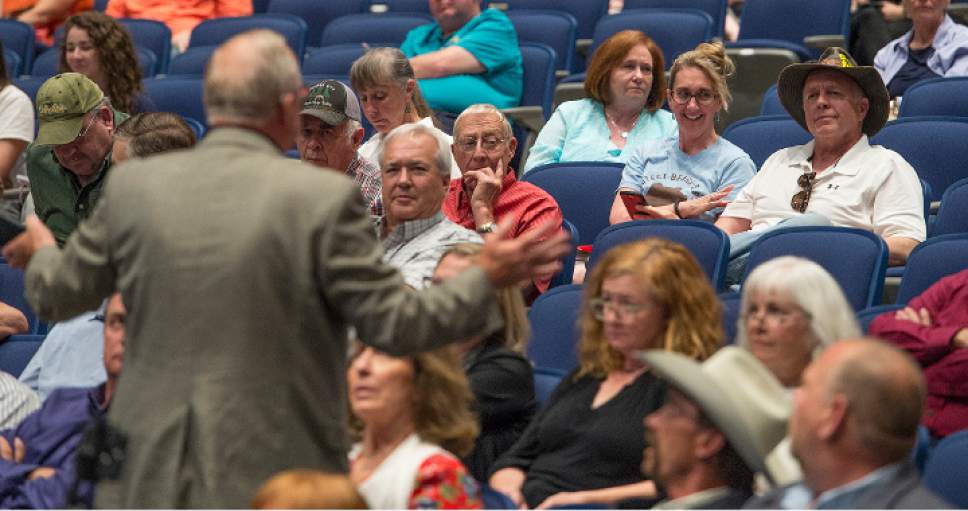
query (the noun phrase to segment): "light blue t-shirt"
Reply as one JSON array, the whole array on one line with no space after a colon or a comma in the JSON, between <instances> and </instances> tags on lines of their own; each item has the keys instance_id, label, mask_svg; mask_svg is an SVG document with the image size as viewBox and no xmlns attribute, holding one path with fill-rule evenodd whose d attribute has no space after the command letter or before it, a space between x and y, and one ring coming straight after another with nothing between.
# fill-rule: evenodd
<instances>
[{"instance_id":1,"label":"light blue t-shirt","mask_svg":"<svg viewBox=\"0 0 968 511\"><path fill-rule=\"evenodd\" d=\"M419 80L420 90L432 108L458 114L474 103L489 103L501 109L519 105L523 84L522 59L514 26L505 14L492 7L471 20L445 40L437 22L411 29L400 49L408 58L439 50L445 47L458 46L470 52L486 70L483 74L465 74Z\"/></svg>"},{"instance_id":2,"label":"light blue t-shirt","mask_svg":"<svg viewBox=\"0 0 968 511\"><path fill-rule=\"evenodd\" d=\"M704 196L732 184L734 188L726 199L731 201L754 175L756 168L748 154L724 138L718 136L714 143L699 153L691 156L684 153L679 147L677 130L674 136L660 140L650 140L635 148L624 167L619 188L630 189L645 195L647 199L665 199L665 204L677 200L688 200ZM710 221L722 211L714 210L702 218Z\"/></svg>"},{"instance_id":3,"label":"light blue t-shirt","mask_svg":"<svg viewBox=\"0 0 968 511\"><path fill-rule=\"evenodd\" d=\"M673 135L678 131L674 117L670 112L660 109L653 113L644 110L627 138L624 150L617 147L611 140L611 136L604 113L603 105L594 99L587 98L562 103L543 127L530 151L525 168L525 172L544 164L574 161L618 162L625 163L633 150L649 140L663 139Z\"/></svg>"}]
</instances>

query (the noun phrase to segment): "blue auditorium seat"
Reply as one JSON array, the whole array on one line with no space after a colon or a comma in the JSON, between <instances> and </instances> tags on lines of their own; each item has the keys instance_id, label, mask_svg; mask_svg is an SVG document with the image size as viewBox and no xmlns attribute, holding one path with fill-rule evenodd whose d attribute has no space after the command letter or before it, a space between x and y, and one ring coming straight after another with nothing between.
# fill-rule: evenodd
<instances>
[{"instance_id":1,"label":"blue auditorium seat","mask_svg":"<svg viewBox=\"0 0 968 511\"><path fill-rule=\"evenodd\" d=\"M936 78L916 83L908 88L903 97L898 116L902 118L924 116L949 116L968 117L968 76Z\"/></svg>"},{"instance_id":2,"label":"blue auditorium seat","mask_svg":"<svg viewBox=\"0 0 968 511\"><path fill-rule=\"evenodd\" d=\"M527 349L528 358L537 366L557 369L564 372L572 371L577 365L577 346L580 336L578 322L582 298L582 287L578 285L567 285L554 288L544 293L536 299L529 310L528 317L531 329L531 336Z\"/></svg>"},{"instance_id":3,"label":"blue auditorium seat","mask_svg":"<svg viewBox=\"0 0 968 511\"><path fill-rule=\"evenodd\" d=\"M626 10L644 8L679 8L698 9L709 14L713 21L714 31L713 35L722 39L727 10L727 0L625 0L623 9Z\"/></svg>"},{"instance_id":4,"label":"blue auditorium seat","mask_svg":"<svg viewBox=\"0 0 968 511\"><path fill-rule=\"evenodd\" d=\"M686 51L692 50L701 42L709 41L714 35L713 19L706 12L695 9L638 9L628 10L602 18L596 26L589 56L607 38L620 31L630 29L640 30L650 36L662 50L666 68L670 67L676 56Z\"/></svg>"},{"instance_id":5,"label":"blue auditorium seat","mask_svg":"<svg viewBox=\"0 0 968 511\"><path fill-rule=\"evenodd\" d=\"M195 119L207 125L202 95L203 87L201 78L173 78L157 78L144 80L145 91L149 98L152 111L172 112L177 113L183 117Z\"/></svg>"},{"instance_id":6,"label":"blue auditorium seat","mask_svg":"<svg viewBox=\"0 0 968 511\"><path fill-rule=\"evenodd\" d=\"M931 200L941 200L941 195L950 186L960 179L968 177L968 139L968 118L956 117L906 117L890 122L869 140L872 145L881 145L898 153L914 168L920 178L929 184L934 194Z\"/></svg>"},{"instance_id":7,"label":"blue auditorium seat","mask_svg":"<svg viewBox=\"0 0 968 511\"><path fill-rule=\"evenodd\" d=\"M36 57L34 60L31 76L47 78L59 73L59 65L60 53L57 48L53 48ZM158 67L157 60L157 56L149 49L141 47L135 47L136 55L140 64L143 78L150 78L155 76L155 71Z\"/></svg>"},{"instance_id":8,"label":"blue auditorium seat","mask_svg":"<svg viewBox=\"0 0 968 511\"><path fill-rule=\"evenodd\" d=\"M326 46L350 43L364 43L372 45L402 45L409 31L416 27L432 23L434 19L427 15L416 13L355 14L342 16L331 21L325 28L319 41L319 46Z\"/></svg>"},{"instance_id":9,"label":"blue auditorium seat","mask_svg":"<svg viewBox=\"0 0 968 511\"><path fill-rule=\"evenodd\" d=\"M514 26L520 43L539 43L547 45L553 49L557 57L555 69L570 72L574 65L575 45L577 26L577 22L573 16L565 12L540 10L513 10L506 13Z\"/></svg>"},{"instance_id":10,"label":"blue auditorium seat","mask_svg":"<svg viewBox=\"0 0 968 511\"><path fill-rule=\"evenodd\" d=\"M950 185L943 193L938 212L929 232L931 236L960 233L968 233L968 176Z\"/></svg>"},{"instance_id":11,"label":"blue auditorium seat","mask_svg":"<svg viewBox=\"0 0 968 511\"><path fill-rule=\"evenodd\" d=\"M4 61L7 77L14 78L20 76L23 72L22 60L18 53L8 48L4 47L2 56Z\"/></svg>"},{"instance_id":12,"label":"blue auditorium seat","mask_svg":"<svg viewBox=\"0 0 968 511\"><path fill-rule=\"evenodd\" d=\"M0 370L9 374L15 377L19 377L22 372L37 351L41 345L45 337L44 335L12 335L5 340L0 345Z\"/></svg>"},{"instance_id":13,"label":"blue auditorium seat","mask_svg":"<svg viewBox=\"0 0 968 511\"><path fill-rule=\"evenodd\" d=\"M850 0L745 0L740 21L740 31L736 42L727 43L727 47L774 47L792 50L804 60L817 59L825 46L837 46L846 47L849 40L850 18ZM828 36L819 48L808 47L805 37Z\"/></svg>"},{"instance_id":14,"label":"blue auditorium seat","mask_svg":"<svg viewBox=\"0 0 968 511\"><path fill-rule=\"evenodd\" d=\"M306 40L308 45L315 45L319 42L324 29L329 22L345 15L365 13L369 7L369 0L336 0L324 1L290 0L270 0L266 13L283 14L288 14L297 16L306 22L307 26Z\"/></svg>"},{"instance_id":15,"label":"blue auditorium seat","mask_svg":"<svg viewBox=\"0 0 968 511\"><path fill-rule=\"evenodd\" d=\"M249 16L218 18L203 21L192 30L189 47L202 46L218 46L234 35L254 29L268 29L281 34L300 61L305 53L307 25L303 19L295 15L278 13L272 14L266 13Z\"/></svg>"},{"instance_id":16,"label":"blue auditorium seat","mask_svg":"<svg viewBox=\"0 0 968 511\"><path fill-rule=\"evenodd\" d=\"M16 20L0 18L0 40L5 48L17 53L21 60L21 69L26 70L31 68L35 50L35 35L33 27L29 25ZM12 78L17 75L11 75Z\"/></svg>"},{"instance_id":17,"label":"blue auditorium seat","mask_svg":"<svg viewBox=\"0 0 968 511\"><path fill-rule=\"evenodd\" d=\"M157 74L164 74L168 72L171 52L171 30L163 23L158 21L146 19L140 19L122 18L117 21L129 30L135 47L150 50L158 61L150 73L143 72L144 77L151 77ZM142 68L145 69L145 63L142 61Z\"/></svg>"},{"instance_id":18,"label":"blue auditorium seat","mask_svg":"<svg viewBox=\"0 0 968 511\"><path fill-rule=\"evenodd\" d=\"M790 117L785 116L763 116L744 119L731 124L723 133L723 137L742 149L748 154L758 170L770 155L783 148L804 144L811 140L812 136Z\"/></svg>"},{"instance_id":19,"label":"blue auditorium seat","mask_svg":"<svg viewBox=\"0 0 968 511\"><path fill-rule=\"evenodd\" d=\"M568 162L545 165L532 169L521 177L522 181L529 182L548 192L557 202L564 216L576 226L580 235L580 244L592 244L599 232L609 226L609 215L624 165L619 163L585 162Z\"/></svg>"}]
</instances>

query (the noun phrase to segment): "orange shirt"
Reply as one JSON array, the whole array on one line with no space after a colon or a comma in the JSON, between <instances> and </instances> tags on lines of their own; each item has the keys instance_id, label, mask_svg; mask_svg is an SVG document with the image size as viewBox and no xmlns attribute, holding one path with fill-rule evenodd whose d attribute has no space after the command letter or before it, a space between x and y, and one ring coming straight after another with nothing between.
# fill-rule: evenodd
<instances>
[{"instance_id":1,"label":"orange shirt","mask_svg":"<svg viewBox=\"0 0 968 511\"><path fill-rule=\"evenodd\" d=\"M35 32L37 41L48 46L53 45L53 35L55 30L59 26L69 17L79 12L92 9L94 5L94 0L75 0L67 14L61 18L46 24L35 26ZM2 0L3 6L2 12L4 16L11 17L19 13L32 7L36 4L36 0Z\"/></svg>"},{"instance_id":2,"label":"orange shirt","mask_svg":"<svg viewBox=\"0 0 968 511\"><path fill-rule=\"evenodd\" d=\"M169 27L172 32L173 36L192 29L204 20L222 17L250 16L253 12L252 0L109 0L105 13L116 18L136 18L151 19L163 22Z\"/></svg>"}]
</instances>

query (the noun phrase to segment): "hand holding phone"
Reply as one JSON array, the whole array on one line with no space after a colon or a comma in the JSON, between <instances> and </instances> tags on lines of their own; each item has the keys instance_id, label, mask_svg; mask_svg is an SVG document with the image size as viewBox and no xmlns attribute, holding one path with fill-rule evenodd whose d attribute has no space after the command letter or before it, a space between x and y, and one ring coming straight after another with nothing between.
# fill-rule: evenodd
<instances>
[{"instance_id":1,"label":"hand holding phone","mask_svg":"<svg viewBox=\"0 0 968 511\"><path fill-rule=\"evenodd\" d=\"M636 219L642 216L642 212L638 211L637 206L646 204L645 197L640 193L628 190L621 190L620 195L623 202L629 215L632 219Z\"/></svg>"}]
</instances>

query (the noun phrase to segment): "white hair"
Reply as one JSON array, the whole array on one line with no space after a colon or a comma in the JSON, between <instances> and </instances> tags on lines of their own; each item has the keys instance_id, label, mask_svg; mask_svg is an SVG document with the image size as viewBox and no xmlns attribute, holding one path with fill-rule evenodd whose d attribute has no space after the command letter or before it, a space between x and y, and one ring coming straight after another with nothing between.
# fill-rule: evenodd
<instances>
[{"instance_id":1,"label":"white hair","mask_svg":"<svg viewBox=\"0 0 968 511\"><path fill-rule=\"evenodd\" d=\"M488 114L496 116L501 122L503 126L503 136L509 140L513 135L512 129L510 123L504 114L492 104L482 103L471 105L462 111L454 122L454 128L453 132L455 140L459 135L459 127L463 118L468 115L481 114Z\"/></svg>"},{"instance_id":2,"label":"white hair","mask_svg":"<svg viewBox=\"0 0 968 511\"><path fill-rule=\"evenodd\" d=\"M384 158L384 152L386 147L393 139L404 136L414 137L420 135L424 135L432 137L436 143L437 147L435 158L439 174L449 176L452 163L452 156L450 146L450 142L444 133L433 127L417 123L411 123L398 126L385 135L382 140L377 151L377 159L382 169L385 165Z\"/></svg>"},{"instance_id":3,"label":"white hair","mask_svg":"<svg viewBox=\"0 0 968 511\"><path fill-rule=\"evenodd\" d=\"M798 256L782 256L770 260L754 268L743 284L741 303L737 329L736 344L747 348L746 324L743 320L750 306L751 295L755 292L775 292L788 297L809 315L810 329L818 344L813 347L814 358L827 346L837 340L860 336L860 330L853 310L836 280L824 269L813 261Z\"/></svg>"}]
</instances>

